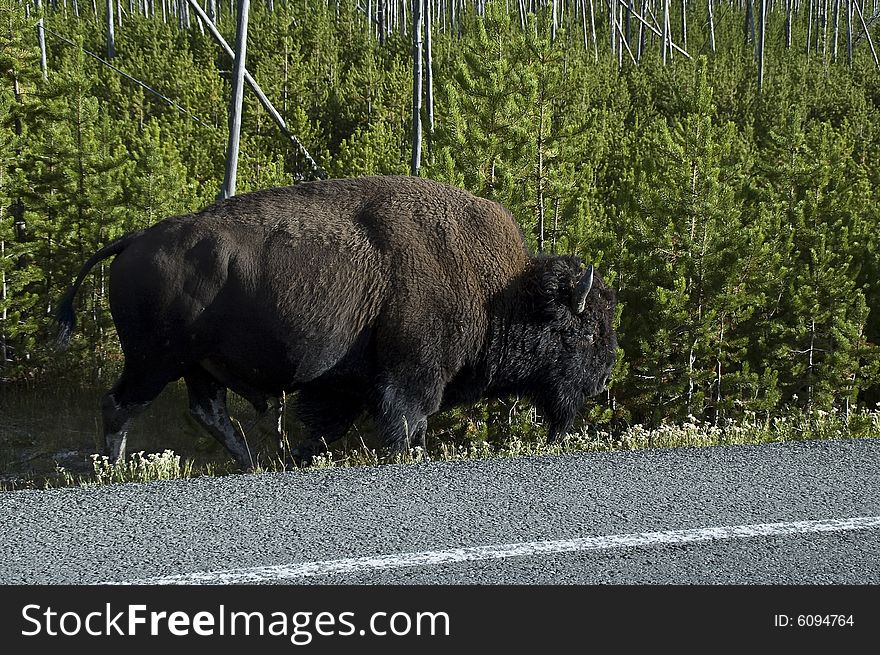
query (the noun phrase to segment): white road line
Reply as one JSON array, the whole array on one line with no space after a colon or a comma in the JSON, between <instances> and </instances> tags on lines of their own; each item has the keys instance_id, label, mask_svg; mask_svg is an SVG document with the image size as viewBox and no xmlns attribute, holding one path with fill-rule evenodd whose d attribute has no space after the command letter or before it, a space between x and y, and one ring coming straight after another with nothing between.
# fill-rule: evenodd
<instances>
[{"instance_id":1,"label":"white road line","mask_svg":"<svg viewBox=\"0 0 880 655\"><path fill-rule=\"evenodd\" d=\"M446 564L451 563L621 548L677 544L757 537L862 530L880 528L880 516L771 523L611 535L561 540L528 542L416 552L389 554L352 558L192 573L130 581L121 584L165 585L184 584L258 584L272 581L291 580L322 575L339 575L371 571Z\"/></svg>"}]
</instances>

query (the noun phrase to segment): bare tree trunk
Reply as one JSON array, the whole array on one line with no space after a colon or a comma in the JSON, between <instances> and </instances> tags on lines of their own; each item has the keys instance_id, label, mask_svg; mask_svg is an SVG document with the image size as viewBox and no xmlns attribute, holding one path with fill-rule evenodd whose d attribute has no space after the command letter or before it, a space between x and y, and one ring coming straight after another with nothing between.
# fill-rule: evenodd
<instances>
[{"instance_id":1,"label":"bare tree trunk","mask_svg":"<svg viewBox=\"0 0 880 655\"><path fill-rule=\"evenodd\" d=\"M810 0L809 4L808 13L807 37L806 50L807 56L809 56L811 44L812 35L813 17L813 6L814 0Z\"/></svg>"},{"instance_id":2,"label":"bare tree trunk","mask_svg":"<svg viewBox=\"0 0 880 655\"><path fill-rule=\"evenodd\" d=\"M590 16L590 23L592 39L594 51L595 61L598 62L598 50L596 30L595 24L595 20L594 7L593 0L589 0Z\"/></svg>"},{"instance_id":3,"label":"bare tree trunk","mask_svg":"<svg viewBox=\"0 0 880 655\"><path fill-rule=\"evenodd\" d=\"M282 110L286 115L288 111L289 87L289 63L290 57L289 40L289 36L285 34L284 41L284 67L282 91Z\"/></svg>"},{"instance_id":4,"label":"bare tree trunk","mask_svg":"<svg viewBox=\"0 0 880 655\"><path fill-rule=\"evenodd\" d=\"M822 7L822 31L821 35L822 43L821 50L822 52L823 62L827 62L827 40L828 18L828 0L822 0L821 9Z\"/></svg>"},{"instance_id":5,"label":"bare tree trunk","mask_svg":"<svg viewBox=\"0 0 880 655\"><path fill-rule=\"evenodd\" d=\"M546 71L542 54L541 69L539 74L538 103L539 116L536 143L536 163L535 167L536 187L536 204L535 208L537 224L538 251L543 253L545 246L545 210L544 187L545 180L544 171L544 137L546 86Z\"/></svg>"},{"instance_id":6,"label":"bare tree trunk","mask_svg":"<svg viewBox=\"0 0 880 655\"><path fill-rule=\"evenodd\" d=\"M713 4L713 0L707 0L709 36L709 43L710 49L713 54L716 53L715 28L714 23Z\"/></svg>"},{"instance_id":7,"label":"bare tree trunk","mask_svg":"<svg viewBox=\"0 0 880 655\"><path fill-rule=\"evenodd\" d=\"M790 49L792 41L792 26L793 4L794 0L786 0L786 12L785 35L785 47Z\"/></svg>"},{"instance_id":8,"label":"bare tree trunk","mask_svg":"<svg viewBox=\"0 0 880 655\"><path fill-rule=\"evenodd\" d=\"M852 18L853 9L852 4L852 0L847 0L847 62L849 67L852 68L853 54L853 47Z\"/></svg>"},{"instance_id":9,"label":"bare tree trunk","mask_svg":"<svg viewBox=\"0 0 880 655\"><path fill-rule=\"evenodd\" d=\"M835 62L838 57L838 46L839 28L840 0L834 0L833 11L833 35L832 58Z\"/></svg>"},{"instance_id":10,"label":"bare tree trunk","mask_svg":"<svg viewBox=\"0 0 880 655\"><path fill-rule=\"evenodd\" d=\"M422 70L422 0L412 0L412 25L413 81L412 130L412 146L411 175L418 176L421 164L422 131L421 118Z\"/></svg>"},{"instance_id":11,"label":"bare tree trunk","mask_svg":"<svg viewBox=\"0 0 880 655\"><path fill-rule=\"evenodd\" d=\"M687 402L688 414L693 415L693 397L695 390L694 365L696 358L695 350L697 342L693 341L689 347L688 356L688 379Z\"/></svg>"},{"instance_id":12,"label":"bare tree trunk","mask_svg":"<svg viewBox=\"0 0 880 655\"><path fill-rule=\"evenodd\" d=\"M40 67L44 81L48 81L45 35L44 21L42 17L37 21L37 34L40 51Z\"/></svg>"},{"instance_id":13,"label":"bare tree trunk","mask_svg":"<svg viewBox=\"0 0 880 655\"><path fill-rule=\"evenodd\" d=\"M878 56L866 22L864 18L862 10L857 0L854 4L855 8L859 15L859 18L863 28L865 36L868 42L876 66L880 69L880 60L878 60Z\"/></svg>"},{"instance_id":14,"label":"bare tree trunk","mask_svg":"<svg viewBox=\"0 0 880 655\"><path fill-rule=\"evenodd\" d=\"M327 174L314 160L298 138L298 137L290 132L285 121L265 95L260 86L245 67L244 74L244 79L252 89L260 102L287 138L295 145L302 156L312 169L313 174L319 178L326 178ZM210 34L229 56L235 59L235 53L219 32L213 22L208 19L196 0L187 0L197 14L205 23Z\"/></svg>"},{"instance_id":15,"label":"bare tree trunk","mask_svg":"<svg viewBox=\"0 0 880 655\"><path fill-rule=\"evenodd\" d=\"M639 14L635 14L637 19L639 20L639 26L637 48L637 54L636 56L637 62L640 62L645 46L645 26L643 18ZM641 13L643 16L646 12L647 6L647 0L642 0L641 5Z\"/></svg>"},{"instance_id":16,"label":"bare tree trunk","mask_svg":"<svg viewBox=\"0 0 880 655\"><path fill-rule=\"evenodd\" d=\"M624 34L622 24L623 26L623 4L621 4L619 19L615 26L617 30L619 39L620 46L618 52L618 67L621 68L623 59L622 52L625 49L634 65L638 63L632 51Z\"/></svg>"},{"instance_id":17,"label":"bare tree trunk","mask_svg":"<svg viewBox=\"0 0 880 655\"><path fill-rule=\"evenodd\" d=\"M405 34L407 29L407 4L406 0L402 0L399 4L399 8L400 18L399 23L402 34Z\"/></svg>"},{"instance_id":18,"label":"bare tree trunk","mask_svg":"<svg viewBox=\"0 0 880 655\"><path fill-rule=\"evenodd\" d=\"M662 58L664 66L667 62L668 57L671 53L671 48L668 46L671 39L670 31L669 0L664 0L663 11L663 33L662 37L663 41L662 48Z\"/></svg>"},{"instance_id":19,"label":"bare tree trunk","mask_svg":"<svg viewBox=\"0 0 880 655\"><path fill-rule=\"evenodd\" d=\"M434 127L434 105L432 61L432 34L433 12L433 0L425 0L425 71L426 95L427 141L429 156L431 151L431 143Z\"/></svg>"},{"instance_id":20,"label":"bare tree trunk","mask_svg":"<svg viewBox=\"0 0 880 655\"><path fill-rule=\"evenodd\" d=\"M616 23L616 17L617 9L616 4L613 0L609 0L608 5L609 9L608 20L610 44L612 54L617 55L617 36L615 27Z\"/></svg>"},{"instance_id":21,"label":"bare tree trunk","mask_svg":"<svg viewBox=\"0 0 880 655\"><path fill-rule=\"evenodd\" d=\"M681 44L684 49L687 49L687 0L681 0L681 22L682 42Z\"/></svg>"},{"instance_id":22,"label":"bare tree trunk","mask_svg":"<svg viewBox=\"0 0 880 655\"><path fill-rule=\"evenodd\" d=\"M808 408L812 408L813 394L814 355L815 343L815 320L811 320L810 333L810 342L808 358L808 397L807 404Z\"/></svg>"},{"instance_id":23,"label":"bare tree trunk","mask_svg":"<svg viewBox=\"0 0 880 655\"><path fill-rule=\"evenodd\" d=\"M544 195L544 186L543 135L544 105L542 96L539 111L539 129L537 137L537 154L536 177L537 196L536 201L536 209L538 228L538 252L543 253L545 241L545 218Z\"/></svg>"},{"instance_id":24,"label":"bare tree trunk","mask_svg":"<svg viewBox=\"0 0 880 655\"><path fill-rule=\"evenodd\" d=\"M760 11L758 41L758 89L759 93L763 90L765 51L766 15L767 7L767 0L760 0Z\"/></svg>"},{"instance_id":25,"label":"bare tree trunk","mask_svg":"<svg viewBox=\"0 0 880 655\"><path fill-rule=\"evenodd\" d=\"M107 8L106 14L107 34L107 54L109 60L116 57L114 23L114 0L107 0L106 6Z\"/></svg>"},{"instance_id":26,"label":"bare tree trunk","mask_svg":"<svg viewBox=\"0 0 880 655\"><path fill-rule=\"evenodd\" d=\"M716 401L714 421L717 427L721 412L722 394L722 351L724 335L724 322L722 316L719 334L719 340L718 351L716 357Z\"/></svg>"},{"instance_id":27,"label":"bare tree trunk","mask_svg":"<svg viewBox=\"0 0 880 655\"><path fill-rule=\"evenodd\" d=\"M585 52L589 47L589 39L587 27L587 22L586 9L584 0L578 0L578 9L579 9L582 27L583 44Z\"/></svg>"},{"instance_id":28,"label":"bare tree trunk","mask_svg":"<svg viewBox=\"0 0 880 655\"><path fill-rule=\"evenodd\" d=\"M630 44L632 40L632 15L634 11L634 0L628 0L626 9L625 34L625 39L628 44Z\"/></svg>"},{"instance_id":29,"label":"bare tree trunk","mask_svg":"<svg viewBox=\"0 0 880 655\"><path fill-rule=\"evenodd\" d=\"M249 9L249 0L238 0L238 12L236 34L235 60L233 67L232 92L229 126L229 135L224 182L221 190L220 197L225 199L234 196L236 191L236 182L243 98L248 19Z\"/></svg>"},{"instance_id":30,"label":"bare tree trunk","mask_svg":"<svg viewBox=\"0 0 880 655\"><path fill-rule=\"evenodd\" d=\"M746 11L744 27L744 37L745 43L755 42L754 0L746 0Z\"/></svg>"}]
</instances>

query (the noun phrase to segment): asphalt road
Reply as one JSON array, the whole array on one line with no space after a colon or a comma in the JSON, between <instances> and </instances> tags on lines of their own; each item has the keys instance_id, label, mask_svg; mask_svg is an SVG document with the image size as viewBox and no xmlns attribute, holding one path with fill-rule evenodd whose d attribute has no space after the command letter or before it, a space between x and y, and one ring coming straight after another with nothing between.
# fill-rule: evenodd
<instances>
[{"instance_id":1,"label":"asphalt road","mask_svg":"<svg viewBox=\"0 0 880 655\"><path fill-rule=\"evenodd\" d=\"M880 584L880 440L868 440L681 449L305 471L125 485L0 493L0 584L188 583L327 584Z\"/></svg>"}]
</instances>

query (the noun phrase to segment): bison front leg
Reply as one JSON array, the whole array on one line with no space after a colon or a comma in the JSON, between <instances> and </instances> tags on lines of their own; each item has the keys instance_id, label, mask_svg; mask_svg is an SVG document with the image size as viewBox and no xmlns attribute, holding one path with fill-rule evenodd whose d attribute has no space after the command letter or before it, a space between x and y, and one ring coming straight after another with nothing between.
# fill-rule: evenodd
<instances>
[{"instance_id":1,"label":"bison front leg","mask_svg":"<svg viewBox=\"0 0 880 655\"><path fill-rule=\"evenodd\" d=\"M415 447L426 448L427 414L425 407L434 403L427 402L412 391L393 385L384 385L380 393L380 399L376 413L376 422L383 440L383 444L389 455L401 454Z\"/></svg>"},{"instance_id":2,"label":"bison front leg","mask_svg":"<svg viewBox=\"0 0 880 655\"><path fill-rule=\"evenodd\" d=\"M538 407L542 409L548 423L547 439L548 443L556 443L562 440L571 428L577 413L577 404L561 400L562 394L560 394L554 398L541 398L537 400Z\"/></svg>"},{"instance_id":3,"label":"bison front leg","mask_svg":"<svg viewBox=\"0 0 880 655\"><path fill-rule=\"evenodd\" d=\"M341 381L313 382L303 387L296 398L296 412L306 431L306 440L291 450L291 457L297 466L309 465L314 457L327 451L328 446L344 436L359 417L365 412L365 402L363 393L348 384Z\"/></svg>"},{"instance_id":4,"label":"bison front leg","mask_svg":"<svg viewBox=\"0 0 880 655\"><path fill-rule=\"evenodd\" d=\"M226 448L244 470L252 470L256 464L245 439L235 430L229 416L226 401L227 389L202 370L198 369L184 376L187 387L191 414L202 426Z\"/></svg>"}]
</instances>

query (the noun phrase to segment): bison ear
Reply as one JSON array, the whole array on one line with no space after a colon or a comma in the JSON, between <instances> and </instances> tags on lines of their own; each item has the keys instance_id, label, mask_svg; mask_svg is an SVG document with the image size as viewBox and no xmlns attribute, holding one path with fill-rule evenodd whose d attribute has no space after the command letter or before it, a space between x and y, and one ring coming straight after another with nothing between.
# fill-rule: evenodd
<instances>
[{"instance_id":1,"label":"bison ear","mask_svg":"<svg viewBox=\"0 0 880 655\"><path fill-rule=\"evenodd\" d=\"M572 292L571 303L571 309L576 315L580 315L585 309L587 297L591 289L594 275L594 268L592 263L581 276L575 286Z\"/></svg>"}]
</instances>

